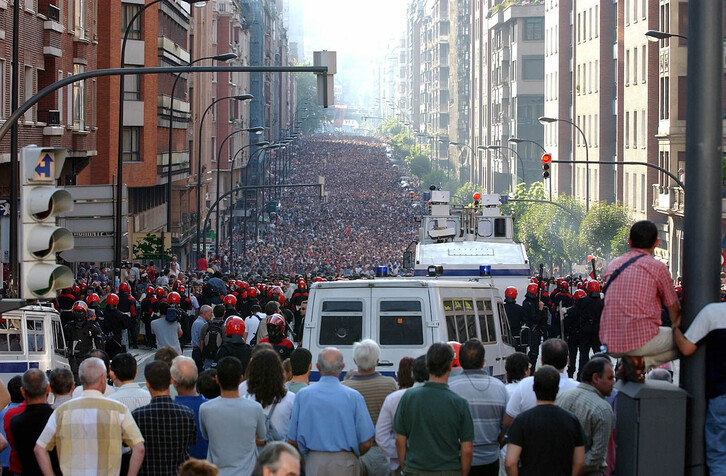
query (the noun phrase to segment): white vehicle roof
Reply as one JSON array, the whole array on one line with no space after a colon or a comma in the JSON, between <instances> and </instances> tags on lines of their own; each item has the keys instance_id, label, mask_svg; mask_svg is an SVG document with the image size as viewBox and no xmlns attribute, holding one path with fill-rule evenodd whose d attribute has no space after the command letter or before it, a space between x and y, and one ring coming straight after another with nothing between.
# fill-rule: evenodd
<instances>
[{"instance_id":1,"label":"white vehicle roof","mask_svg":"<svg viewBox=\"0 0 726 476\"><path fill-rule=\"evenodd\" d=\"M458 280L427 278L429 279L413 278L380 278L373 280L357 280L320 282L312 284L311 289L323 289L368 288L372 287L391 288L425 288L429 287L450 288L458 288L469 287L481 289L496 289L491 283L472 280Z\"/></svg>"}]
</instances>

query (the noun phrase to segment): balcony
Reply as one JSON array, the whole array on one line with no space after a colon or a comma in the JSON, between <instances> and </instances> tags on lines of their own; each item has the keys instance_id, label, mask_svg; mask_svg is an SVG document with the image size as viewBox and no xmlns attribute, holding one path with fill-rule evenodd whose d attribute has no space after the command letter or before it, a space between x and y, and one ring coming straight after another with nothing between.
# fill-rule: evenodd
<instances>
[{"instance_id":1,"label":"balcony","mask_svg":"<svg viewBox=\"0 0 726 476\"><path fill-rule=\"evenodd\" d=\"M676 186L672 187L662 186L658 184L653 184L653 207L657 212L667 214L675 214L683 216L684 206L684 199L685 195L683 189Z\"/></svg>"}]
</instances>

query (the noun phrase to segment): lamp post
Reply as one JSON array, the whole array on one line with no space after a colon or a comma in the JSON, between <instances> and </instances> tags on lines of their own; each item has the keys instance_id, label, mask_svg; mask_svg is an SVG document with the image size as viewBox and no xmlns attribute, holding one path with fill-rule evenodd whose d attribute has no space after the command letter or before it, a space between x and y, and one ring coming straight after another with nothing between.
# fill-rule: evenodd
<instances>
[{"instance_id":1,"label":"lamp post","mask_svg":"<svg viewBox=\"0 0 726 476\"><path fill-rule=\"evenodd\" d=\"M197 208L196 226L197 242L197 248L195 256L195 261L198 260L201 251L203 254L202 243L206 243L206 240L202 240L201 233L201 198L202 176L202 139L203 125L206 115L211 109L215 105L222 100L233 99L241 101L254 99L251 94L242 94L244 95L228 96L214 100L205 110L201 117L199 126L198 141L198 153L197 158L198 162L197 177L197 198L196 202Z\"/></svg>"},{"instance_id":2,"label":"lamp post","mask_svg":"<svg viewBox=\"0 0 726 476\"><path fill-rule=\"evenodd\" d=\"M467 144L459 142L453 142L453 141L448 144L458 146L464 149L468 148L469 149L469 153L473 153L471 147ZM460 161L460 184L462 187L464 183L463 176L463 168L462 166L464 161ZM472 182L471 177L471 170L469 172L469 178ZM469 159L468 155L465 159ZM471 169L471 164L470 163L470 167Z\"/></svg>"},{"instance_id":3,"label":"lamp post","mask_svg":"<svg viewBox=\"0 0 726 476\"><path fill-rule=\"evenodd\" d=\"M217 155L216 191L216 200L218 201L220 197L221 161L221 154L224 146L228 139L234 135L241 132L250 132L256 134L260 134L264 131L264 127L258 127L244 128L233 131L224 138L219 147ZM219 251L219 236L220 232L219 219L219 212L221 207L218 205L215 212L215 250ZM230 170L231 168L231 160L230 162Z\"/></svg>"},{"instance_id":4,"label":"lamp post","mask_svg":"<svg viewBox=\"0 0 726 476\"><path fill-rule=\"evenodd\" d=\"M182 73L176 75L171 89L170 102L168 145L167 176L167 189L166 194L167 202L166 213L167 217L166 232L170 234L172 221L171 212L172 193L171 195L172 183L173 141L174 113L174 99L175 89ZM238 57L236 53L230 52L224 54L209 56L198 58L188 63L191 66L198 62L209 59L220 61L229 61ZM164 256L164 240L162 240L162 259Z\"/></svg>"},{"instance_id":5,"label":"lamp post","mask_svg":"<svg viewBox=\"0 0 726 476\"><path fill-rule=\"evenodd\" d=\"M123 209L122 205L123 179L123 147L124 115L124 81L122 77L119 82L119 102L118 125L118 139L117 158L115 223L114 258L114 277L120 272L121 262L122 232L122 215ZM124 28L120 59L120 68L125 68L125 50L131 25L150 7L166 0L153 0L140 8L132 17ZM206 0L182 0L187 4L201 7L206 4Z\"/></svg>"},{"instance_id":6,"label":"lamp post","mask_svg":"<svg viewBox=\"0 0 726 476\"><path fill-rule=\"evenodd\" d=\"M654 30L649 30L645 32L645 36L647 37L648 41L654 42L658 42L660 40L668 39L674 37L685 39L689 39L686 36Z\"/></svg>"},{"instance_id":7,"label":"lamp post","mask_svg":"<svg viewBox=\"0 0 726 476\"><path fill-rule=\"evenodd\" d=\"M556 122L563 122L569 124L579 131L583 138L585 149L586 180L586 212L589 211L590 191L589 157L589 147L585 133L576 123L567 119L557 118L542 116L537 120L544 125Z\"/></svg>"},{"instance_id":8,"label":"lamp post","mask_svg":"<svg viewBox=\"0 0 726 476\"><path fill-rule=\"evenodd\" d=\"M489 173L488 182L490 189L488 186L487 191L490 193L494 193L494 174L492 168L491 161L489 156L487 153L487 169ZM487 145L481 145L477 146L477 150L485 151L484 153L489 150ZM484 178L483 173L481 178Z\"/></svg>"},{"instance_id":9,"label":"lamp post","mask_svg":"<svg viewBox=\"0 0 726 476\"><path fill-rule=\"evenodd\" d=\"M518 145L522 143L531 143L535 145L540 148L543 152L543 154L547 154L547 152L543 145L533 140L519 138L517 137L513 137L509 139L508 138L508 142ZM549 199L552 200L552 179L551 177L548 179L549 183ZM524 175L523 177L522 177L524 182ZM523 172L522 176L525 173Z\"/></svg>"},{"instance_id":10,"label":"lamp post","mask_svg":"<svg viewBox=\"0 0 726 476\"><path fill-rule=\"evenodd\" d=\"M523 162L522 158L514 148L506 146L502 146L493 145L488 147L493 150L497 150L506 149L512 151L516 156L519 162L519 167L522 171L521 176L522 182L525 182L524 177L524 169Z\"/></svg>"}]
</instances>

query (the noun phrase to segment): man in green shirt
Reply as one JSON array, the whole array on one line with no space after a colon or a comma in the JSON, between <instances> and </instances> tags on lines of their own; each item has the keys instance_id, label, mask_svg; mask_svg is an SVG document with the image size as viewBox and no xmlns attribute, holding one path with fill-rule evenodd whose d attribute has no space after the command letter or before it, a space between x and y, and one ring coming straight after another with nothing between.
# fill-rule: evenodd
<instances>
[{"instance_id":1,"label":"man in green shirt","mask_svg":"<svg viewBox=\"0 0 726 476\"><path fill-rule=\"evenodd\" d=\"M473 422L467 400L451 391L448 386L448 380L454 356L454 349L446 343L434 343L429 349L426 355L426 364L431 377L423 386L410 389L403 394L394 419L394 430L396 434L396 447L403 475L426 475L449 476L468 474L472 464L474 432Z\"/></svg>"}]
</instances>

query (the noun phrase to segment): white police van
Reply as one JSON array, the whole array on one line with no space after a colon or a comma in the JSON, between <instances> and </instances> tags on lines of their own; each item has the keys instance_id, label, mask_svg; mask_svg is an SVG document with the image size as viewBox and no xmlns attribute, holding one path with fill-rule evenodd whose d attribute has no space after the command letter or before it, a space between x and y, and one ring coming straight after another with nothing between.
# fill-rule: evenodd
<instances>
[{"instance_id":1,"label":"white police van","mask_svg":"<svg viewBox=\"0 0 726 476\"><path fill-rule=\"evenodd\" d=\"M46 372L59 367L70 368L66 355L66 346L59 313L47 303L26 306L0 314L0 379L6 383L14 376L21 374L30 368L38 368Z\"/></svg>"},{"instance_id":2,"label":"white police van","mask_svg":"<svg viewBox=\"0 0 726 476\"><path fill-rule=\"evenodd\" d=\"M370 337L382 347L377 371L393 377L401 359L406 356L414 358L425 353L430 345L436 342L457 341L462 343L472 338L478 338L485 344L486 367L490 374L503 379L505 358L514 351L515 340L511 334L500 294L492 284L476 281L459 281L443 279L393 278L387 279L324 282L316 283L311 286L303 333L302 346L310 350L315 362L320 351L326 347L336 347L342 351L347 370L354 369L353 343ZM315 369L310 380L319 380L319 374Z\"/></svg>"}]
</instances>

